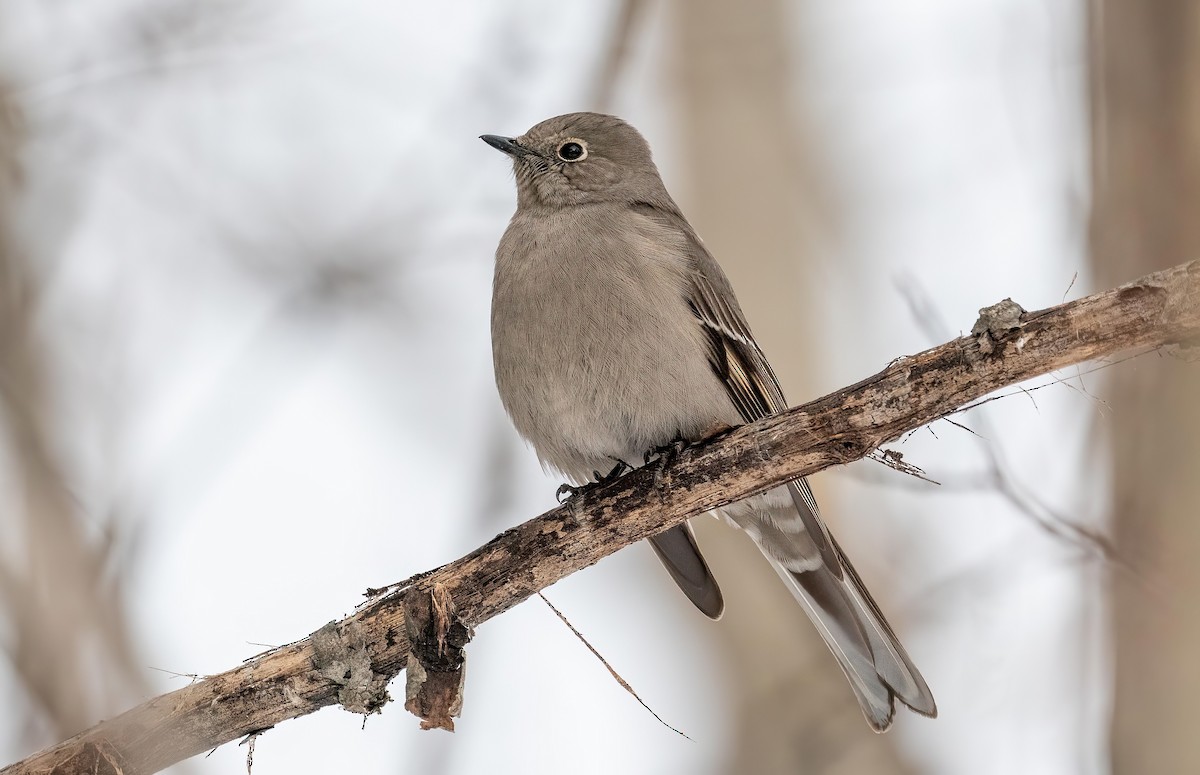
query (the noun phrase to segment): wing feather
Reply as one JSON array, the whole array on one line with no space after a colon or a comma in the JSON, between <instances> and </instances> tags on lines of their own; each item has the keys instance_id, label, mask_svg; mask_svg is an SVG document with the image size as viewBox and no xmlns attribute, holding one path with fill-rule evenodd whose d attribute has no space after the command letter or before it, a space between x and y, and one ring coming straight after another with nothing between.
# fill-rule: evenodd
<instances>
[{"instance_id":1,"label":"wing feather","mask_svg":"<svg viewBox=\"0 0 1200 775\"><path fill-rule=\"evenodd\" d=\"M715 371L725 385L730 397L745 421L750 422L783 411L787 405L776 375L754 339L723 274L712 257L693 234L693 268L690 305L708 334L712 343L710 358ZM805 528L813 539L825 564L838 579L842 578L841 565L831 537L820 515L815 499L806 480L802 478L788 483L788 488ZM727 292L719 293L713 282L718 282L725 286Z\"/></svg>"},{"instance_id":2,"label":"wing feather","mask_svg":"<svg viewBox=\"0 0 1200 775\"><path fill-rule=\"evenodd\" d=\"M823 565L799 574L786 569L778 559L771 560L803 605L844 670L873 728L881 732L890 725L896 696L919 713L935 717L937 712L932 694L858 576L823 523L812 491L804 478L788 482L789 491L806 533L818 550ZM781 411L788 407L777 378L755 340L721 269L680 214L647 204L635 205L642 213L687 236L690 261L686 287L688 303L707 335L709 361L742 419L748 423Z\"/></svg>"}]
</instances>

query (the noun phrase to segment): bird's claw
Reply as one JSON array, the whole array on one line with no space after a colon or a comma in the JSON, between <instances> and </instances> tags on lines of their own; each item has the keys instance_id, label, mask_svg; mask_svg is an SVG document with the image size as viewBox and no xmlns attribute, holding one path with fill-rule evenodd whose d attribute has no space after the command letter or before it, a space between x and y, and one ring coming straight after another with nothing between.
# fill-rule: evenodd
<instances>
[{"instance_id":1,"label":"bird's claw","mask_svg":"<svg viewBox=\"0 0 1200 775\"><path fill-rule=\"evenodd\" d=\"M561 504L578 495L585 489L586 485L577 487L563 482L556 491L556 500Z\"/></svg>"},{"instance_id":2,"label":"bird's claw","mask_svg":"<svg viewBox=\"0 0 1200 775\"><path fill-rule=\"evenodd\" d=\"M577 525L579 521L577 515L582 506L582 495L595 487L609 484L633 469L625 461L618 460L617 464L606 474L601 475L599 471L593 471L595 481L577 486L566 483L560 485L556 492L556 498L559 504L570 502L570 511L569 518L571 522Z\"/></svg>"},{"instance_id":3,"label":"bird's claw","mask_svg":"<svg viewBox=\"0 0 1200 775\"><path fill-rule=\"evenodd\" d=\"M655 447L647 451L644 456L644 463L648 464L653 461L659 462L661 468L673 461L691 442L683 438L682 435L678 435L666 444L661 446Z\"/></svg>"},{"instance_id":4,"label":"bird's claw","mask_svg":"<svg viewBox=\"0 0 1200 775\"><path fill-rule=\"evenodd\" d=\"M569 499L573 498L594 487L608 484L634 469L623 461L619 459L615 466L606 474L602 474L598 471L593 471L594 481L578 486L565 483L559 486L556 492L556 498L560 504Z\"/></svg>"},{"instance_id":5,"label":"bird's claw","mask_svg":"<svg viewBox=\"0 0 1200 775\"><path fill-rule=\"evenodd\" d=\"M566 523L572 527L579 527L581 523L579 514L583 506L583 493L592 485L586 485L575 486L565 483L556 490L556 497L559 504L567 504L565 513Z\"/></svg>"}]
</instances>

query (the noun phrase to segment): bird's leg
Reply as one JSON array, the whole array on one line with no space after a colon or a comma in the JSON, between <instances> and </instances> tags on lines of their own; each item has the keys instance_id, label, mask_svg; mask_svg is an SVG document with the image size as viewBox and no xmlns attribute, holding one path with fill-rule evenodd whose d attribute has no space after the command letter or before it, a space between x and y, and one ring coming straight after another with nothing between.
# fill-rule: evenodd
<instances>
[{"instance_id":1,"label":"bird's leg","mask_svg":"<svg viewBox=\"0 0 1200 775\"><path fill-rule=\"evenodd\" d=\"M645 453L644 460L645 465L655 461L661 469L671 462L691 443L682 437L682 433L678 433L671 441L664 445L652 448Z\"/></svg>"},{"instance_id":2,"label":"bird's leg","mask_svg":"<svg viewBox=\"0 0 1200 775\"><path fill-rule=\"evenodd\" d=\"M645 453L645 463L648 465L653 462L655 466L654 473L654 483L657 488L662 482L664 473L667 467L675 461L683 450L690 444L680 432L667 444L653 448Z\"/></svg>"},{"instance_id":3,"label":"bird's leg","mask_svg":"<svg viewBox=\"0 0 1200 775\"><path fill-rule=\"evenodd\" d=\"M622 476L629 471L634 469L622 460L617 459L616 465L606 474L602 475L597 471L593 471L596 486L609 484Z\"/></svg>"},{"instance_id":4,"label":"bird's leg","mask_svg":"<svg viewBox=\"0 0 1200 775\"><path fill-rule=\"evenodd\" d=\"M680 432L666 445L653 448L645 453L644 461L647 465L654 461L656 467L654 479L656 485L660 484L665 469L675 461L683 450L703 443L724 435L735 427L719 423L708 428L693 440L685 439Z\"/></svg>"}]
</instances>

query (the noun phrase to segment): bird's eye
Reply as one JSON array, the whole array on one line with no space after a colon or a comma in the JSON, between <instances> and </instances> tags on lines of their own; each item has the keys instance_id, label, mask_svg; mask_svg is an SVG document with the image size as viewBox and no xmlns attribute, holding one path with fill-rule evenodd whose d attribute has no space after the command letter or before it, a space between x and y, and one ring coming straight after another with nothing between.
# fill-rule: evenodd
<instances>
[{"instance_id":1,"label":"bird's eye","mask_svg":"<svg viewBox=\"0 0 1200 775\"><path fill-rule=\"evenodd\" d=\"M575 140L570 140L560 145L557 151L559 158L565 161L573 162L586 158L587 152L586 148L582 142Z\"/></svg>"}]
</instances>

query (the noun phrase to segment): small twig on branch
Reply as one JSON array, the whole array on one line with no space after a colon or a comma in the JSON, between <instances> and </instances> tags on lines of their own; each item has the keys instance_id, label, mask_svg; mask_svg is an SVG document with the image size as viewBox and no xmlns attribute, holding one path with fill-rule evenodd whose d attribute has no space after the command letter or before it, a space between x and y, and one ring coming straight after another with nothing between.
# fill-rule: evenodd
<instances>
[{"instance_id":1,"label":"small twig on branch","mask_svg":"<svg viewBox=\"0 0 1200 775\"><path fill-rule=\"evenodd\" d=\"M1118 553L1115 545L1101 532L1079 523L1056 511L1029 489L1021 484L1004 460L998 440L994 439L982 447L988 465L982 473L967 478L941 479L953 489L990 489L1005 499L1016 509L1053 537L1078 545L1140 581L1145 581ZM1028 388L1018 385L1014 391L990 395L958 409L953 413L965 413L984 404L1011 396L1019 392L1027 396L1040 414L1033 392L1054 385L1062 385L1077 392L1107 408L1107 404L1087 391L1083 383L1083 376L1118 364L1149 351L1144 348L1115 361L1099 357L1100 364L1083 371L1077 363L1075 378L1079 379L1081 387L1077 388L1068 382L1073 377L1058 377L1049 382ZM934 305L913 280L900 283L899 288L915 320L932 341L940 339L949 328L940 318ZM980 336L994 328L1010 328L1008 324L1018 323L1026 312L1009 299L983 309L972 331L973 335ZM975 422L983 428L983 435L946 417L940 418L981 438L994 435L988 417L980 416ZM981 348L988 346L981 342Z\"/></svg>"},{"instance_id":2,"label":"small twig on branch","mask_svg":"<svg viewBox=\"0 0 1200 775\"><path fill-rule=\"evenodd\" d=\"M1200 261L1145 276L1125 286L1044 310L1009 316L984 330L900 360L862 382L783 413L733 430L709 442L682 450L663 472L651 465L586 491L577 499L503 533L479 549L402 589L368 601L350 617L321 629L320 650L311 636L152 700L5 769L0 775L100 772L144 775L232 740L348 698L359 711L377 711L385 699L384 684L406 668L412 651L405 612L415 593L432 602L434 654L446 659L464 634L566 576L591 565L623 547L707 511L762 492L791 479L863 458L906 432L943 417L997 389L1088 360L1123 351L1200 340Z\"/></svg>"},{"instance_id":3,"label":"small twig on branch","mask_svg":"<svg viewBox=\"0 0 1200 775\"><path fill-rule=\"evenodd\" d=\"M557 607L553 605L541 591L537 593L542 600L561 621L604 667L610 673L611 677L660 723L668 729L685 738L691 740L685 733L668 723L652 708L645 702L632 686L616 670L607 660Z\"/></svg>"}]
</instances>

